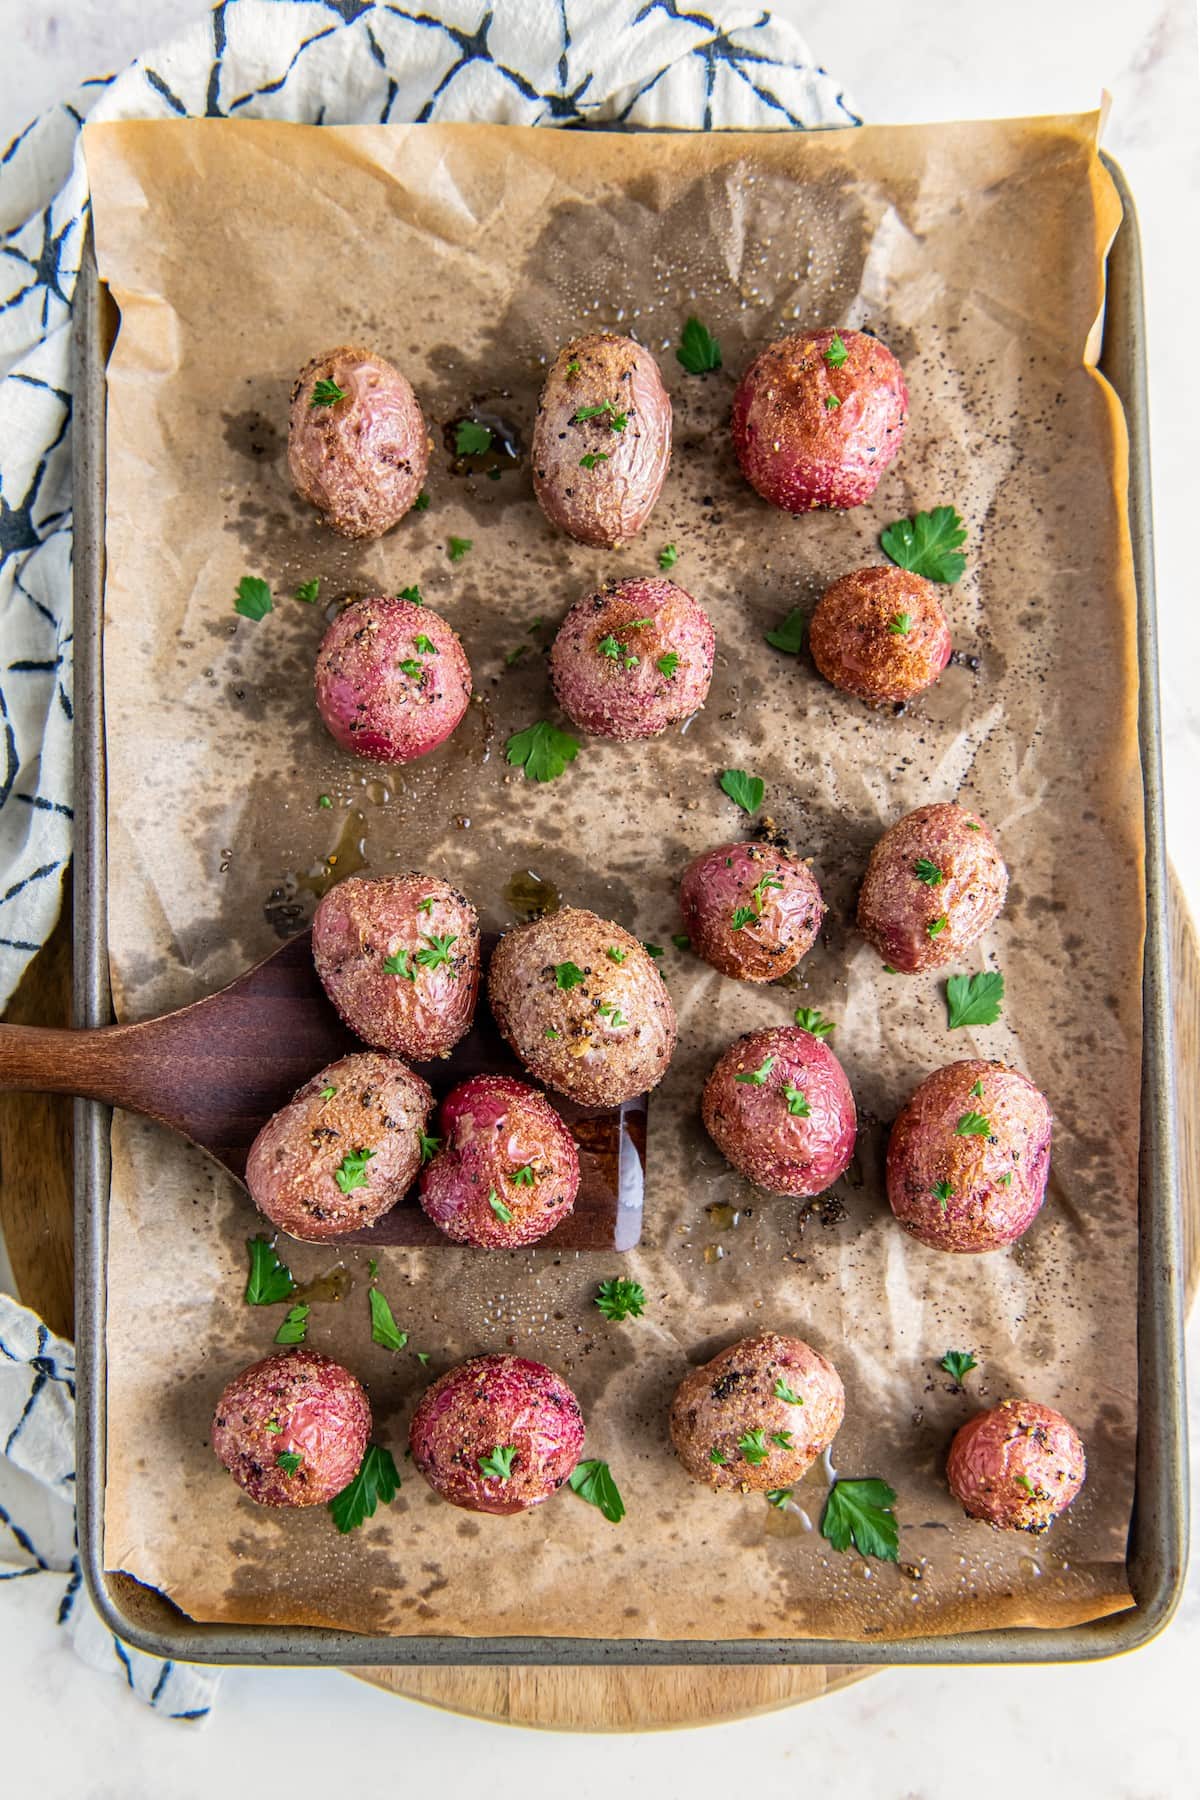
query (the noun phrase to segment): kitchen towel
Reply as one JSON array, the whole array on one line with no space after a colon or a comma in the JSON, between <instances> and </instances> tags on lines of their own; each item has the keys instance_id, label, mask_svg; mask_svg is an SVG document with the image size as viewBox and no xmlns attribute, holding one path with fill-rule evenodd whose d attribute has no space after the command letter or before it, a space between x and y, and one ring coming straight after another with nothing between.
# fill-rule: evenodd
<instances>
[{"instance_id":1,"label":"kitchen towel","mask_svg":"<svg viewBox=\"0 0 1200 1800\"><path fill-rule=\"evenodd\" d=\"M88 198L79 134L85 118L254 117L331 124L452 120L531 125L717 129L817 129L858 124L840 86L812 58L796 31L754 7L693 8L672 0L428 0L420 8L355 0L224 0L185 34L113 77L97 78L27 127L0 156L0 756L0 1007L55 924L72 841L71 674L70 308L87 226ZM43 1594L87 1661L108 1668L164 1716L193 1721L206 1715L218 1677L207 1670L156 1660L124 1646L100 1621L83 1591L74 1541L74 1362L72 1350L16 1302L0 1294L0 1583Z\"/></svg>"}]
</instances>

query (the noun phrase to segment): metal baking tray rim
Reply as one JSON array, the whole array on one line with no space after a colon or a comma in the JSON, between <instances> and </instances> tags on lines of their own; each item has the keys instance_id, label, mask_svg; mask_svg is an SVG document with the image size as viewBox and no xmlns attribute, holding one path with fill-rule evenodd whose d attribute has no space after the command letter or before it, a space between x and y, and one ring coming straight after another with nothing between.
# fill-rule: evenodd
<instances>
[{"instance_id":1,"label":"metal baking tray rim","mask_svg":"<svg viewBox=\"0 0 1200 1800\"><path fill-rule=\"evenodd\" d=\"M1187 1563L1188 1492L1183 1351L1182 1228L1176 1156L1173 1044L1141 251L1135 208L1120 166L1104 155L1125 214L1108 256L1103 368L1123 403L1129 436L1129 512L1136 581L1140 747L1145 799L1147 917L1143 985L1142 1135L1139 1178L1138 1429L1135 1496L1127 1564L1135 1605L1089 1624L1049 1629L1021 1627L883 1641L820 1639L680 1641L521 1637L393 1637L308 1626L208 1624L190 1619L165 1598L104 1568L106 1256L111 1110L92 1101L76 1101L74 1162L76 1271L78 1536L80 1563L90 1596L105 1624L126 1642L158 1657L194 1662L281 1665L724 1665L1057 1663L1096 1660L1139 1648L1164 1629L1179 1603ZM74 1017L79 1026L104 1025L113 1019L108 971L103 652L105 441L105 304L88 236L75 306L76 408L74 421L76 777Z\"/></svg>"}]
</instances>

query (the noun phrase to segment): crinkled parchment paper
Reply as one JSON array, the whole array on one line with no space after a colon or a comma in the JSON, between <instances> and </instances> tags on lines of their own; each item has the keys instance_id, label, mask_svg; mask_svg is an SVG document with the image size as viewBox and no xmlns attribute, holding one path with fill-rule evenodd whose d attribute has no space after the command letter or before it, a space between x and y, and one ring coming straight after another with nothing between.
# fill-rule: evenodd
<instances>
[{"instance_id":1,"label":"crinkled parchment paper","mask_svg":"<svg viewBox=\"0 0 1200 1800\"><path fill-rule=\"evenodd\" d=\"M478 127L315 129L261 123L114 123L86 132L100 264L122 312L110 373L106 669L113 983L123 1018L182 1003L225 982L309 914L324 866L429 867L463 885L492 929L512 923L508 878L525 869L659 944L682 1026L678 1057L651 1107L646 1231L621 1268L647 1287L646 1318L610 1326L591 1303L613 1256L384 1251L379 1280L429 1367L369 1344L364 1251L346 1251L353 1291L313 1310L311 1340L358 1370L406 1478L398 1503L345 1540L324 1513L272 1515L238 1494L206 1442L214 1398L232 1372L269 1350L280 1313L243 1305L244 1239L259 1222L236 1185L154 1129L119 1117L114 1130L109 1317L107 1563L157 1586L202 1620L316 1621L383 1632L692 1636L894 1636L972 1626L1080 1621L1130 1604L1123 1561L1134 1471L1136 1197L1142 912L1133 589L1123 508L1125 441L1117 404L1093 370L1106 250L1120 215L1088 118L806 135L633 136ZM668 1449L666 1407L682 1372L739 1334L769 1326L802 1335L835 1359L849 1394L834 1461L844 1475L884 1475L899 1491L902 1568L837 1555L796 1513L707 1494L686 1481ZM602 325L634 332L657 352L677 410L674 465L647 532L619 555L581 549L548 527L532 500L526 462L495 480L452 473L444 424L480 406L529 436L543 366L566 335ZM719 637L711 701L689 729L637 747L589 742L562 780L537 788L504 766L504 737L552 710L542 652L567 604L605 577L650 570L668 541ZM913 396L908 441L871 503L847 516L783 517L740 481L725 427L734 379L758 346L797 323L870 325L900 354ZM1012 1252L958 1260L909 1242L887 1212L880 1175L888 1121L934 1066L971 1053L1011 1060L1049 1093L1057 1119L1051 1192L1040 1220ZM619 1528L568 1492L526 1518L476 1518L442 1505L403 1461L407 1419L428 1377L470 1353L508 1347L547 1360L576 1386L588 1420L588 1453L610 1460L629 1509ZM994 823L1013 873L1008 909L968 965L1003 967L1009 1002L997 1027L949 1033L939 981L889 976L852 930L852 902L871 842L906 809L959 795ZM878 559L876 532L899 514L950 500L970 522L969 574L945 596L961 661L905 714L871 713L763 643L763 632L845 570ZM698 1124L698 1090L719 1049L748 1026L787 1022L800 1001L830 1014L863 1117L856 1163L819 1216L751 1190L721 1162ZM335 752L312 709L310 671L327 601L416 582L464 636L478 695L453 743L407 770L382 774ZM373 546L337 542L291 494L284 455L289 383L313 352L352 339L375 345L412 377L434 436L429 506ZM728 765L765 777L768 813L812 863L830 905L829 925L797 981L765 989L725 981L671 946L678 876L694 853L748 829L714 779ZM1046 1540L999 1537L957 1515L941 1474L949 1434L977 1406L1020 1392L1061 1407L1083 1432L1091 1466L1086 1494ZM681 372L672 345L693 310L720 336L726 368L703 381ZM234 617L234 585L247 572L271 582L277 609L259 624ZM936 1364L948 1348L974 1350L982 1366L958 1393ZM329 1269L334 1251L300 1245L287 1253L301 1279ZM826 1490L819 1468L796 1491L813 1520ZM320 607L288 597L319 575ZM450 534L474 540L463 562L447 559Z\"/></svg>"}]
</instances>

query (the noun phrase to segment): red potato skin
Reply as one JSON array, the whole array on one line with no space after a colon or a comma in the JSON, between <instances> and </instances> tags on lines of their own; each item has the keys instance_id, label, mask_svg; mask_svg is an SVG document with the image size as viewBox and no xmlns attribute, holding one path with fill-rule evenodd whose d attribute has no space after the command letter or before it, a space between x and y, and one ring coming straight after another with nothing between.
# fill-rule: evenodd
<instances>
[{"instance_id":1,"label":"red potato skin","mask_svg":"<svg viewBox=\"0 0 1200 1800\"><path fill-rule=\"evenodd\" d=\"M769 843L746 842L722 844L698 856L685 871L680 888L680 911L694 951L720 972L735 979L769 983L793 969L815 942L826 911L818 885L805 864ZM755 910L757 917L735 929L733 922L736 911ZM774 881L780 885L759 889L764 881Z\"/></svg>"},{"instance_id":2,"label":"red potato skin","mask_svg":"<svg viewBox=\"0 0 1200 1800\"><path fill-rule=\"evenodd\" d=\"M378 1052L363 1052L344 1057L319 1072L258 1132L247 1159L246 1184L257 1207L278 1229L301 1241L324 1242L373 1225L402 1198L416 1177L421 1161L421 1137L434 1104L430 1086L397 1058ZM344 1194L334 1175L347 1153L366 1149L374 1151L365 1167L366 1183ZM337 1091L326 1101L320 1096L331 1085Z\"/></svg>"},{"instance_id":3,"label":"red potato skin","mask_svg":"<svg viewBox=\"0 0 1200 1800\"><path fill-rule=\"evenodd\" d=\"M288 449L290 474L300 496L318 508L333 529L351 540L381 537L409 511L421 490L427 474L429 443L425 420L410 383L390 362L368 349L350 344L312 358L302 371L292 389ZM321 379L334 380L347 396L330 406L312 404L315 385Z\"/></svg>"},{"instance_id":4,"label":"red potato skin","mask_svg":"<svg viewBox=\"0 0 1200 1800\"><path fill-rule=\"evenodd\" d=\"M344 1022L368 1044L419 1061L446 1056L472 1024L480 977L479 920L469 900L443 880L414 872L379 878L351 876L330 890L317 906L312 928L313 961L324 989ZM430 940L452 938L449 961L430 966L415 962L417 954L434 955ZM405 951L414 979L386 971L384 962Z\"/></svg>"},{"instance_id":5,"label":"red potato skin","mask_svg":"<svg viewBox=\"0 0 1200 1800\"><path fill-rule=\"evenodd\" d=\"M892 566L864 568L845 575L826 590L815 611L810 626L810 649L819 672L836 688L873 704L907 702L932 685L948 665L952 651L949 626L932 582ZM891 629L904 614L911 622L907 632Z\"/></svg>"},{"instance_id":6,"label":"red potato skin","mask_svg":"<svg viewBox=\"0 0 1200 1800\"><path fill-rule=\"evenodd\" d=\"M1075 1500L1087 1476L1084 1445L1074 1427L1057 1411L1033 1401L1012 1398L989 1410L980 1412L962 1426L952 1442L947 1461L947 1477L950 1490L969 1516L994 1527L1040 1534Z\"/></svg>"},{"instance_id":7,"label":"red potato skin","mask_svg":"<svg viewBox=\"0 0 1200 1800\"><path fill-rule=\"evenodd\" d=\"M822 329L795 333L768 346L746 370L735 393L732 414L733 442L743 474L765 501L796 515L819 508L851 508L868 500L899 449L907 426L908 395L902 369L891 351L874 336L850 330ZM841 368L831 368L824 356L838 334L848 354Z\"/></svg>"},{"instance_id":8,"label":"red potato skin","mask_svg":"<svg viewBox=\"0 0 1200 1800\"><path fill-rule=\"evenodd\" d=\"M648 350L627 337L605 333L579 337L562 348L549 372L539 402L532 443L533 488L545 516L579 542L596 547L616 548L641 532L659 496L671 458L672 408L656 362ZM614 430L608 414L577 422L578 410L609 403L628 420L622 430ZM589 469L580 465L585 453L604 457Z\"/></svg>"},{"instance_id":9,"label":"red potato skin","mask_svg":"<svg viewBox=\"0 0 1200 1800\"><path fill-rule=\"evenodd\" d=\"M845 1172L853 1155L857 1129L857 1113L849 1084L837 1058L827 1045L799 1027L780 1027L748 1033L729 1046L711 1072L702 1095L702 1118L710 1137L732 1165L756 1185L767 1191L810 1198L824 1191ZM808 1117L791 1113L783 1090L790 1085L803 1095L810 1109ZM739 1081L737 1076L759 1070L767 1058L775 1059L762 1085Z\"/></svg>"},{"instance_id":10,"label":"red potato skin","mask_svg":"<svg viewBox=\"0 0 1200 1800\"><path fill-rule=\"evenodd\" d=\"M919 808L896 822L873 848L856 909L858 929L886 963L899 973L914 973L941 967L957 959L984 934L1000 913L1007 894L1008 872L990 829L976 814L952 802ZM915 865L923 857L943 872L944 882L932 888L916 876ZM947 923L933 936L929 928L940 920Z\"/></svg>"},{"instance_id":11,"label":"red potato skin","mask_svg":"<svg viewBox=\"0 0 1200 1800\"><path fill-rule=\"evenodd\" d=\"M544 1502L564 1484L580 1459L585 1435L583 1416L576 1397L562 1378L541 1363L513 1355L493 1354L474 1357L443 1374L423 1395L410 1426L410 1447L415 1465L430 1485L447 1502L470 1511L506 1515L524 1511ZM478 1463L497 1447L516 1447L512 1476L506 1480L484 1474Z\"/></svg>"},{"instance_id":12,"label":"red potato skin","mask_svg":"<svg viewBox=\"0 0 1200 1800\"><path fill-rule=\"evenodd\" d=\"M488 1249L511 1249L537 1242L571 1213L579 1189L580 1169L575 1143L566 1125L544 1097L526 1084L505 1076L485 1075L468 1079L452 1090L442 1102L437 1123L442 1146L422 1171L418 1195L425 1213L454 1241ZM512 1216L505 1222L489 1201L493 1192ZM514 1172L532 1167L532 1184L514 1181Z\"/></svg>"},{"instance_id":13,"label":"red potato skin","mask_svg":"<svg viewBox=\"0 0 1200 1800\"><path fill-rule=\"evenodd\" d=\"M998 1063L965 1059L937 1070L921 1084L896 1119L889 1140L886 1169L887 1190L891 1209L906 1231L931 1248L958 1253L978 1253L1003 1248L1024 1234L1043 1205L1050 1165L1052 1115L1045 1098L1027 1077ZM954 1127L969 1111L979 1113L992 1126L988 1136L959 1135ZM933 1188L948 1182L952 1191L943 1204ZM971 1091L981 1082L982 1095Z\"/></svg>"},{"instance_id":14,"label":"red potato skin","mask_svg":"<svg viewBox=\"0 0 1200 1800\"><path fill-rule=\"evenodd\" d=\"M706 613L686 591L664 578L633 578L586 596L573 605L556 634L550 653L550 672L558 702L577 727L594 736L626 741L650 738L700 709L707 697L713 669L715 634ZM671 652L679 659L673 674L667 675L657 665ZM599 646L610 639L621 645L623 656L606 655ZM634 668L627 667L628 658L637 657Z\"/></svg>"},{"instance_id":15,"label":"red potato skin","mask_svg":"<svg viewBox=\"0 0 1200 1800\"><path fill-rule=\"evenodd\" d=\"M543 1084L586 1106L614 1107L654 1087L665 1074L676 1044L676 1019L665 981L639 941L623 928L584 909L567 908L509 931L494 950L488 974L488 998L498 1027L526 1068ZM557 986L556 966L572 961L586 975L583 982L567 991ZM615 950L623 960L614 962L608 951Z\"/></svg>"},{"instance_id":16,"label":"red potato skin","mask_svg":"<svg viewBox=\"0 0 1200 1800\"><path fill-rule=\"evenodd\" d=\"M275 1507L302 1507L325 1504L349 1485L360 1467L371 1434L372 1418L367 1396L356 1378L332 1359L302 1346L254 1363L228 1382L216 1405L211 1438L213 1450L241 1488L258 1504ZM280 1453L300 1454L302 1462L291 1476L277 1464Z\"/></svg>"},{"instance_id":17,"label":"red potato skin","mask_svg":"<svg viewBox=\"0 0 1200 1800\"><path fill-rule=\"evenodd\" d=\"M844 1417L845 1401L842 1383L832 1363L802 1340L769 1332L742 1339L684 1377L674 1397L670 1415L670 1435L679 1459L690 1478L718 1492L763 1493L793 1485L832 1443ZM749 1463L738 1440L749 1432L763 1431L768 1453L762 1463ZM774 1390L779 1380L801 1398L801 1405L778 1398ZM773 1433L790 1435L791 1445L772 1443ZM711 1460L714 1449L727 1459L721 1464Z\"/></svg>"},{"instance_id":18,"label":"red potato skin","mask_svg":"<svg viewBox=\"0 0 1200 1800\"><path fill-rule=\"evenodd\" d=\"M374 596L351 602L331 623L318 650L315 673L316 704L322 720L340 748L378 763L403 764L424 756L445 742L461 722L471 697L472 675L462 643L448 623L430 609L390 596ZM434 645L433 654L416 650L418 634ZM419 664L416 674L401 667L403 662Z\"/></svg>"}]
</instances>

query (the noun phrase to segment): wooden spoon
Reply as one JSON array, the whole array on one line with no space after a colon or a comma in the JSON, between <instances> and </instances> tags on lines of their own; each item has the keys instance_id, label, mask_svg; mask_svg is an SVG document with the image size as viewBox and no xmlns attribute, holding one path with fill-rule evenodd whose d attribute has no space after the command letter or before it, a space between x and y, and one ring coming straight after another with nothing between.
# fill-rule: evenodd
<instances>
[{"instance_id":1,"label":"wooden spoon","mask_svg":"<svg viewBox=\"0 0 1200 1800\"><path fill-rule=\"evenodd\" d=\"M315 976L309 932L305 930L215 994L159 1018L89 1030L67 1030L0 1024L0 1089L74 1094L141 1114L185 1137L243 1182L248 1149L260 1128L319 1068L363 1046L341 1022ZM581 1184L574 1212L541 1242L548 1248L626 1250L637 1244L641 1229L647 1101L643 1095L614 1110L585 1109L555 1095L553 1102L575 1136L580 1152ZM439 1095L469 1076L484 1072L523 1075L481 999L474 1027L447 1058L414 1065ZM410 1195L370 1229L339 1241L410 1246L450 1244Z\"/></svg>"}]
</instances>

